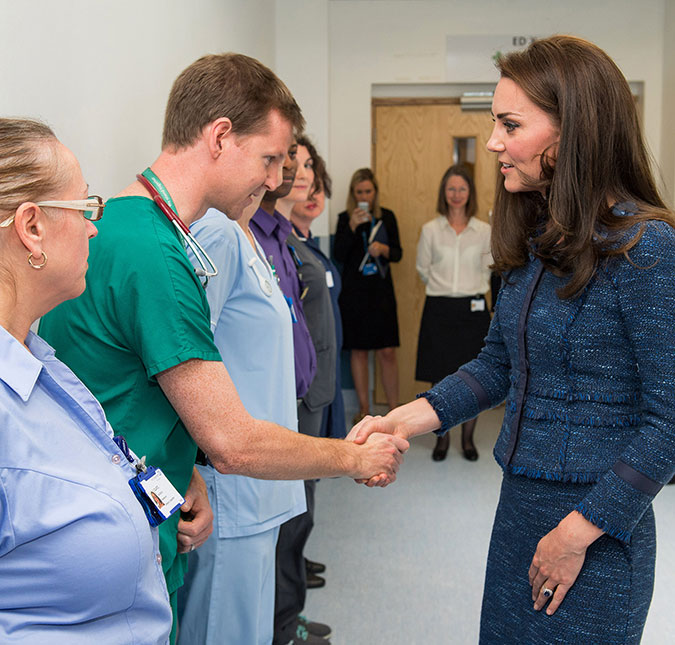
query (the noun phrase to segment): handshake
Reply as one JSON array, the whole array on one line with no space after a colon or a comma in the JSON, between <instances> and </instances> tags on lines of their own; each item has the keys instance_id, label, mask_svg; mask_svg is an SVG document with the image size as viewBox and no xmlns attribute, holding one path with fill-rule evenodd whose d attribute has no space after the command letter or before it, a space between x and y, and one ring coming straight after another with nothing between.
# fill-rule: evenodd
<instances>
[{"instance_id":1,"label":"handshake","mask_svg":"<svg viewBox=\"0 0 675 645\"><path fill-rule=\"evenodd\" d=\"M351 474L357 483L363 483L370 487L383 487L395 481L397 472L403 460L403 456L409 447L409 442L401 434L396 432L396 426L386 417L374 416L366 416L350 430L346 440L363 447L357 451L357 468Z\"/></svg>"}]
</instances>

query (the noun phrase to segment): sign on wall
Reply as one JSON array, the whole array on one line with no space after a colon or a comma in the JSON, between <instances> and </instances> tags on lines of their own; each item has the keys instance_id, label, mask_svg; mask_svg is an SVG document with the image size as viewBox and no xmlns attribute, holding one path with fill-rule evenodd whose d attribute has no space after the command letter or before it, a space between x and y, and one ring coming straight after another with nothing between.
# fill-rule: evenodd
<instances>
[{"instance_id":1,"label":"sign on wall","mask_svg":"<svg viewBox=\"0 0 675 645\"><path fill-rule=\"evenodd\" d=\"M489 82L497 80L497 73L495 69L495 61L498 56L516 50L524 49L539 36L516 34L510 35L451 35L446 37L446 82Z\"/></svg>"}]
</instances>

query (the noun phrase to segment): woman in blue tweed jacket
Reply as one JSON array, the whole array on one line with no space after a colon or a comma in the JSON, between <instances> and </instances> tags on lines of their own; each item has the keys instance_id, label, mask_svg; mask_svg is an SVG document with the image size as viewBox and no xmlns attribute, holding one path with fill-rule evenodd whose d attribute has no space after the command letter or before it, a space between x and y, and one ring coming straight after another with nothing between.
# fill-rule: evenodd
<instances>
[{"instance_id":1,"label":"woman in blue tweed jacket","mask_svg":"<svg viewBox=\"0 0 675 645\"><path fill-rule=\"evenodd\" d=\"M408 437L434 430L440 434L506 399L504 422L493 453L505 472L488 558L481 622L481 643L639 643L652 594L655 556L655 533L651 499L673 475L675 458L675 241L672 214L666 210L653 181L630 89L619 69L604 52L586 41L564 35L536 41L523 51L508 54L498 61L501 77L493 99L494 130L487 147L497 154L503 179L495 201L492 249L496 267L505 277L484 349L479 356L417 399L382 418L365 418L349 435L360 442L372 431L388 431Z\"/></svg>"}]
</instances>

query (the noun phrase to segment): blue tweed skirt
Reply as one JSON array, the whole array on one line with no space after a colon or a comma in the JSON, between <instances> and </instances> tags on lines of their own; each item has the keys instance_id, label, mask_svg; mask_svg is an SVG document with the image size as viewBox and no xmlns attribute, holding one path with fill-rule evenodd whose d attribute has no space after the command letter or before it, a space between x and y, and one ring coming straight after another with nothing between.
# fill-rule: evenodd
<instances>
[{"instance_id":1,"label":"blue tweed skirt","mask_svg":"<svg viewBox=\"0 0 675 645\"><path fill-rule=\"evenodd\" d=\"M528 578L528 570L539 539L555 527L585 496L592 485L533 479L505 473L489 550L481 618L480 643L484 645L525 644L567 644L621 645L639 643L646 619L653 590L656 545L654 515L650 505L634 531L629 545L604 535L589 547L581 573L553 617L534 610Z\"/></svg>"}]
</instances>

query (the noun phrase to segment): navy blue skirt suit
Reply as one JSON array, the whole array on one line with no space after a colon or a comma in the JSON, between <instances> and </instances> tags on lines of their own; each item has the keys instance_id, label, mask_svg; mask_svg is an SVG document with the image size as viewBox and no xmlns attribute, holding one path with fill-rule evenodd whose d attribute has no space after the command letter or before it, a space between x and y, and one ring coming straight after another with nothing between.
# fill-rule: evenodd
<instances>
[{"instance_id":1,"label":"navy blue skirt suit","mask_svg":"<svg viewBox=\"0 0 675 645\"><path fill-rule=\"evenodd\" d=\"M642 237L628 255L606 260L580 295L563 301L556 293L567 281L545 269L536 257L509 274L502 287L484 349L479 356L424 394L442 421L441 433L506 399L506 412L493 454L505 473L488 558L481 623L481 643L622 643L639 643L652 596L655 555L655 531L651 500L675 472L675 334L672 324L675 313L675 231L664 222L647 222ZM580 575L553 617L534 610L527 573L539 540L574 509L606 533L589 547ZM615 213L630 217L636 208L632 203L614 206Z\"/></svg>"}]
</instances>

